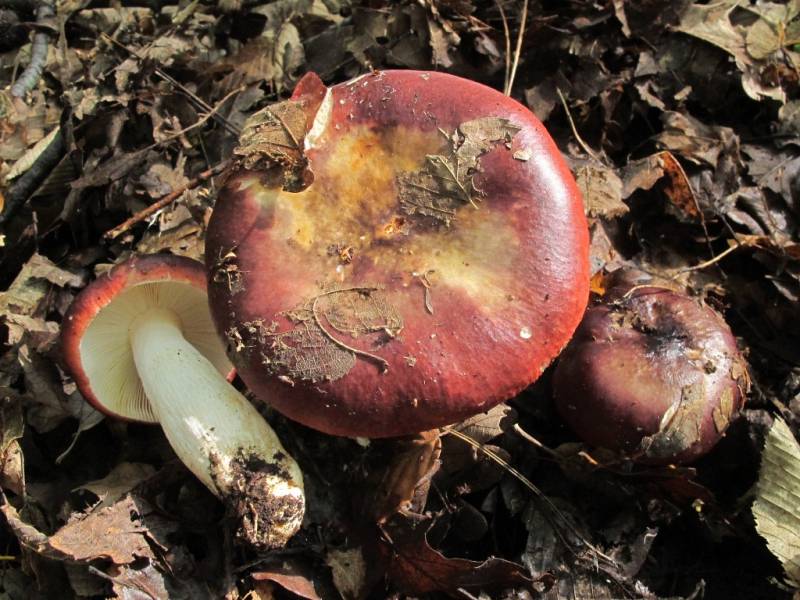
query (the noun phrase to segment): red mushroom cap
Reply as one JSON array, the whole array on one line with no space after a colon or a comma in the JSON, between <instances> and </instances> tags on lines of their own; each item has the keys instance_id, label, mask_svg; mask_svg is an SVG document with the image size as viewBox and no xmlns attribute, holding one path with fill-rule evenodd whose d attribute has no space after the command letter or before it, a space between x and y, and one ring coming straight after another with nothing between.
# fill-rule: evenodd
<instances>
[{"instance_id":1,"label":"red mushroom cap","mask_svg":"<svg viewBox=\"0 0 800 600\"><path fill-rule=\"evenodd\" d=\"M136 372L128 336L129 324L142 312L158 307L174 309L182 320L184 334L222 374L231 373L231 366L217 337L207 305L206 273L203 264L188 258L164 254L134 257L115 266L86 287L73 301L62 323L61 340L63 360L82 394L97 410L118 418L151 423L158 422L150 407Z\"/></svg>"},{"instance_id":2,"label":"red mushroom cap","mask_svg":"<svg viewBox=\"0 0 800 600\"><path fill-rule=\"evenodd\" d=\"M655 464L689 462L710 450L722 436L730 421L742 406L749 384L746 367L730 329L719 314L696 299L661 287L623 285L611 289L599 304L590 307L570 344L559 359L554 375L553 388L557 408L564 419L583 441L591 445L621 452L641 462Z\"/></svg>"},{"instance_id":3,"label":"red mushroom cap","mask_svg":"<svg viewBox=\"0 0 800 600\"><path fill-rule=\"evenodd\" d=\"M217 327L228 343L230 357L250 390L290 418L331 434L374 437L401 435L455 422L512 397L536 379L570 339L588 299L588 234L580 194L558 150L540 122L524 106L488 87L443 73L384 70L326 89L315 75L306 76L290 101L269 109L258 124L246 127L238 153L244 157L222 188L208 231L206 258L210 274L209 297Z\"/></svg>"}]
</instances>

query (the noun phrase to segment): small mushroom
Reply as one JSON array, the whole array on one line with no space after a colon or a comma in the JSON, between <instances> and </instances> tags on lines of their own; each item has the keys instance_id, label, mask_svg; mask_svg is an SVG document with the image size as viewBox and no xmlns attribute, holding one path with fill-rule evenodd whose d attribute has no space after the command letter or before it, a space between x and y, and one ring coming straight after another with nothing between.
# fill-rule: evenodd
<instances>
[{"instance_id":1,"label":"small mushroom","mask_svg":"<svg viewBox=\"0 0 800 600\"><path fill-rule=\"evenodd\" d=\"M239 538L258 549L282 546L300 527L304 512L303 474L258 411L224 377L233 370L213 327L207 301L205 270L202 264L186 258L167 255L152 255L132 258L99 277L79 294L67 313L62 330L63 360L85 398L102 412L118 418L147 423L160 423L176 455L203 484L231 508L240 522Z\"/></svg>"},{"instance_id":2,"label":"small mushroom","mask_svg":"<svg viewBox=\"0 0 800 600\"><path fill-rule=\"evenodd\" d=\"M634 285L623 276L613 278L622 283L611 288L599 302L588 309L572 341L559 359L554 375L553 390L557 409L567 423L584 442L621 453L637 461L652 464L683 463L694 460L709 451L723 435L729 423L742 406L749 387L746 365L728 325L718 313L700 301L669 289L652 285Z\"/></svg>"},{"instance_id":3,"label":"small mushroom","mask_svg":"<svg viewBox=\"0 0 800 600\"><path fill-rule=\"evenodd\" d=\"M264 109L247 122L236 153L238 158L221 191L208 230L206 260L210 272L209 299L218 329L228 342L229 356L249 389L292 419L331 434L370 437L402 436L455 422L509 399L534 381L569 341L588 299L588 232L580 194L553 140L529 109L489 87L444 73L412 71L376 71L328 88L312 73L301 80L291 100Z\"/></svg>"}]
</instances>

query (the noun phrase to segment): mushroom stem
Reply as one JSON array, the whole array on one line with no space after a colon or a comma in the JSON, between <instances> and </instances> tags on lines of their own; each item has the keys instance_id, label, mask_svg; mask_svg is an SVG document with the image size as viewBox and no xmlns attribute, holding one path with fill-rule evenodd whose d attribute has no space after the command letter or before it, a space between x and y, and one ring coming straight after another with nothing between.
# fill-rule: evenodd
<instances>
[{"instance_id":1,"label":"mushroom stem","mask_svg":"<svg viewBox=\"0 0 800 600\"><path fill-rule=\"evenodd\" d=\"M180 318L170 310L150 309L132 321L129 331L134 360L144 390L170 444L182 462L215 494L234 507L244 521L241 533L252 544L262 547L281 547L299 528L303 518L304 502L302 474L297 464L286 452L274 432L258 412L182 334Z\"/></svg>"}]
</instances>

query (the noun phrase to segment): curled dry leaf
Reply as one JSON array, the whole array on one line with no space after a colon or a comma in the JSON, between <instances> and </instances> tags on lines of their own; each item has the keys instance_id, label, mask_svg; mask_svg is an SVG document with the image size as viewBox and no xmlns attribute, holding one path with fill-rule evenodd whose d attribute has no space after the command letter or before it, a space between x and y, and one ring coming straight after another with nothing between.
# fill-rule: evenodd
<instances>
[{"instance_id":1,"label":"curled dry leaf","mask_svg":"<svg viewBox=\"0 0 800 600\"><path fill-rule=\"evenodd\" d=\"M21 398L11 390L0 390L0 486L4 489L24 497L25 492L24 459L19 441L24 435L24 421Z\"/></svg>"},{"instance_id":2,"label":"curled dry leaf","mask_svg":"<svg viewBox=\"0 0 800 600\"><path fill-rule=\"evenodd\" d=\"M442 468L436 476L436 483L442 490L453 490L461 495L488 488L496 484L505 472L503 467L471 445L453 435L445 435L442 440ZM500 404L485 413L479 414L449 428L469 437L476 442L505 460L510 459L509 455L504 449L488 443L500 435L517 420L516 411L506 404Z\"/></svg>"},{"instance_id":3,"label":"curled dry leaf","mask_svg":"<svg viewBox=\"0 0 800 600\"><path fill-rule=\"evenodd\" d=\"M681 218L688 221L694 221L700 218L700 213L697 207L697 202L685 171L673 154L668 151L663 151L629 163L622 171L623 185L621 194L623 198L627 198L637 190L650 190L661 178L666 178L663 192L669 202L668 207Z\"/></svg>"},{"instance_id":4,"label":"curled dry leaf","mask_svg":"<svg viewBox=\"0 0 800 600\"><path fill-rule=\"evenodd\" d=\"M269 106L257 112L247 119L239 139L239 144L234 150L234 155L240 157L242 166L249 170L270 169L279 164L283 168L283 189L292 190L303 186L304 178L303 174L306 164L304 153L304 142L308 127L306 113L302 104L291 100L287 100Z\"/></svg>"},{"instance_id":5,"label":"curled dry leaf","mask_svg":"<svg viewBox=\"0 0 800 600\"><path fill-rule=\"evenodd\" d=\"M268 582L276 584L296 596L308 600L320 600L325 598L325 586L321 584L319 571L312 568L298 559L290 558L275 564L262 567L251 575L252 579L256 582L257 591L261 584ZM273 597L268 594L267 598Z\"/></svg>"},{"instance_id":6,"label":"curled dry leaf","mask_svg":"<svg viewBox=\"0 0 800 600\"><path fill-rule=\"evenodd\" d=\"M447 592L454 593L460 589L476 592L494 589L504 589L516 586L530 586L531 580L525 568L518 564L497 558L491 558L481 562L458 558L449 558L432 548L425 539L428 525L424 523L414 526L409 522L395 521L386 524L383 529L387 540L382 551L391 557L389 576L394 584L404 591L413 594L426 594L436 592Z\"/></svg>"},{"instance_id":7,"label":"curled dry leaf","mask_svg":"<svg viewBox=\"0 0 800 600\"><path fill-rule=\"evenodd\" d=\"M364 512L375 522L382 523L399 511L415 510L419 512L424 506L430 481L439 468L442 443L438 429L385 442L372 442L382 444L389 455L389 464L380 470L372 473L369 482L370 491L365 496Z\"/></svg>"}]
</instances>

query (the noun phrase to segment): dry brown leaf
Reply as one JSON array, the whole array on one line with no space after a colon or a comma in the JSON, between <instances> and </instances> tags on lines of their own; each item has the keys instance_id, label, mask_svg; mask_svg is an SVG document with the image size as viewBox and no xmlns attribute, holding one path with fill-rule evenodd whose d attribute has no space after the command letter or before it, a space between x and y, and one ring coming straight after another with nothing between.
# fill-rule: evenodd
<instances>
[{"instance_id":1,"label":"dry brown leaf","mask_svg":"<svg viewBox=\"0 0 800 600\"><path fill-rule=\"evenodd\" d=\"M770 429L765 442L756 490L756 498L752 509L756 524L756 529L765 540L771 552L779 559L792 586L800 589L800 446L786 423L780 419L776 419Z\"/></svg>"},{"instance_id":2,"label":"dry brown leaf","mask_svg":"<svg viewBox=\"0 0 800 600\"><path fill-rule=\"evenodd\" d=\"M51 308L46 302L51 286L81 288L85 282L85 277L60 268L47 258L35 253L25 264L8 289L0 294L0 316L9 313L33 317L41 316Z\"/></svg>"},{"instance_id":3,"label":"dry brown leaf","mask_svg":"<svg viewBox=\"0 0 800 600\"><path fill-rule=\"evenodd\" d=\"M415 525L408 521L396 521L383 526L386 534L388 541L384 550L392 557L389 567L389 576L392 582L402 590L412 594L426 594L436 592L455 592L460 589L473 592L504 589L515 586L530 586L531 580L526 569L518 564L496 558L491 558L481 562L458 558L448 558L432 548L426 540L426 532L428 527L426 523Z\"/></svg>"},{"instance_id":4,"label":"dry brown leaf","mask_svg":"<svg viewBox=\"0 0 800 600\"><path fill-rule=\"evenodd\" d=\"M0 486L20 496L25 496L24 459L19 441L24 435L24 420L22 406L22 400L13 390L0 390Z\"/></svg>"},{"instance_id":5,"label":"dry brown leaf","mask_svg":"<svg viewBox=\"0 0 800 600\"><path fill-rule=\"evenodd\" d=\"M691 220L698 219L702 216L697 207L697 203L691 186L683 168L674 156L668 152L663 152L659 154L659 159L665 175L669 177L668 182L664 189L664 193L671 204L683 218Z\"/></svg>"},{"instance_id":6,"label":"dry brown leaf","mask_svg":"<svg viewBox=\"0 0 800 600\"><path fill-rule=\"evenodd\" d=\"M600 217L612 219L626 214L630 209L622 200L622 192L623 186L622 181L614 170L600 163L586 164L578 167L575 173L576 181L584 199L584 207L587 215L591 217Z\"/></svg>"},{"instance_id":7,"label":"dry brown leaf","mask_svg":"<svg viewBox=\"0 0 800 600\"><path fill-rule=\"evenodd\" d=\"M11 169L5 175L5 184L21 175L29 169L41 154L50 144L60 132L60 125L52 129L49 134L40 140L15 162Z\"/></svg>"},{"instance_id":8,"label":"dry brown leaf","mask_svg":"<svg viewBox=\"0 0 800 600\"><path fill-rule=\"evenodd\" d=\"M742 4L739 0L722 0L706 4L695 3L684 12L681 22L675 29L714 45L728 53L734 58L737 66L742 73L742 86L747 95L757 101L765 97L784 102L786 101L786 92L778 85L771 85L766 78L761 76L765 63L755 59L748 49L748 27L733 23L730 14ZM756 31L749 43L750 49L759 55L763 54L767 46L774 45L768 40L777 35L777 30L766 33L763 25L755 25Z\"/></svg>"},{"instance_id":9,"label":"dry brown leaf","mask_svg":"<svg viewBox=\"0 0 800 600\"><path fill-rule=\"evenodd\" d=\"M289 100L268 106L252 115L246 122L239 139L239 143L233 154L242 157L242 165L247 169L258 169L278 164L288 168L293 168L304 164L303 146L307 128L306 115L300 103Z\"/></svg>"},{"instance_id":10,"label":"dry brown leaf","mask_svg":"<svg viewBox=\"0 0 800 600\"><path fill-rule=\"evenodd\" d=\"M147 254L160 252L167 250L173 254L187 257L202 261L204 254L204 240L202 236L203 231L201 226L191 217L174 227L162 231L148 230L136 247L138 252Z\"/></svg>"},{"instance_id":11,"label":"dry brown leaf","mask_svg":"<svg viewBox=\"0 0 800 600\"><path fill-rule=\"evenodd\" d=\"M623 181L622 198L628 198L638 190L650 190L656 183L660 179L664 176L664 171L661 158L661 153L657 153L641 159L631 161L623 168L621 173Z\"/></svg>"},{"instance_id":12,"label":"dry brown leaf","mask_svg":"<svg viewBox=\"0 0 800 600\"><path fill-rule=\"evenodd\" d=\"M118 500L142 482L150 478L157 470L149 464L121 462L115 466L109 474L104 478L92 481L75 488L77 490L88 490L97 496L101 501L97 508L101 508L113 505Z\"/></svg>"},{"instance_id":13,"label":"dry brown leaf","mask_svg":"<svg viewBox=\"0 0 800 600\"><path fill-rule=\"evenodd\" d=\"M621 194L623 198L627 198L637 190L650 190L661 178L668 177L663 189L672 211L685 220L693 221L699 219L701 215L697 207L694 192L683 168L673 154L668 151L662 151L644 158L628 163L622 172L624 182Z\"/></svg>"},{"instance_id":14,"label":"dry brown leaf","mask_svg":"<svg viewBox=\"0 0 800 600\"><path fill-rule=\"evenodd\" d=\"M364 496L363 510L374 522L383 522L399 511L421 511L424 505L431 479L438 469L442 445L438 429L386 442L389 456L387 465L371 475L368 485L370 491Z\"/></svg>"},{"instance_id":15,"label":"dry brown leaf","mask_svg":"<svg viewBox=\"0 0 800 600\"><path fill-rule=\"evenodd\" d=\"M463 433L479 443L485 443L500 435L514 423L517 419L517 413L513 408L506 404L499 404L487 411L473 416L453 426L452 429L459 431Z\"/></svg>"},{"instance_id":16,"label":"dry brown leaf","mask_svg":"<svg viewBox=\"0 0 800 600\"><path fill-rule=\"evenodd\" d=\"M345 600L354 600L362 596L367 574L366 570L367 566L360 547L343 550L329 550L324 561L331 568L334 586Z\"/></svg>"},{"instance_id":17,"label":"dry brown leaf","mask_svg":"<svg viewBox=\"0 0 800 600\"><path fill-rule=\"evenodd\" d=\"M77 561L94 560L99 558L108 559L119 565L129 564L141 558L156 559L150 543L157 543L157 538L152 537L144 518L153 511L143 499L128 495L111 506L96 509L91 512L75 515L68 523L49 538L49 547Z\"/></svg>"},{"instance_id":18,"label":"dry brown leaf","mask_svg":"<svg viewBox=\"0 0 800 600\"><path fill-rule=\"evenodd\" d=\"M800 23L796 19L800 13L800 5L796 2L789 2L782 4L775 2L761 2L753 6L746 6L747 10L759 17L747 30L746 37L746 45L747 51L755 60L765 60L780 50L800 43Z\"/></svg>"},{"instance_id":19,"label":"dry brown leaf","mask_svg":"<svg viewBox=\"0 0 800 600\"><path fill-rule=\"evenodd\" d=\"M258 582L273 582L294 595L307 600L323 600L325 596L318 581L318 574L311 568L297 560L288 559L267 567L261 567L259 571L252 573L251 577L256 581L258 587Z\"/></svg>"},{"instance_id":20,"label":"dry brown leaf","mask_svg":"<svg viewBox=\"0 0 800 600\"><path fill-rule=\"evenodd\" d=\"M665 111L661 117L665 128L656 138L657 142L666 149L696 164L704 164L712 167L716 167L721 153L724 149L726 144L734 135L733 130L727 127L711 126L705 124L690 115L674 111Z\"/></svg>"}]
</instances>

